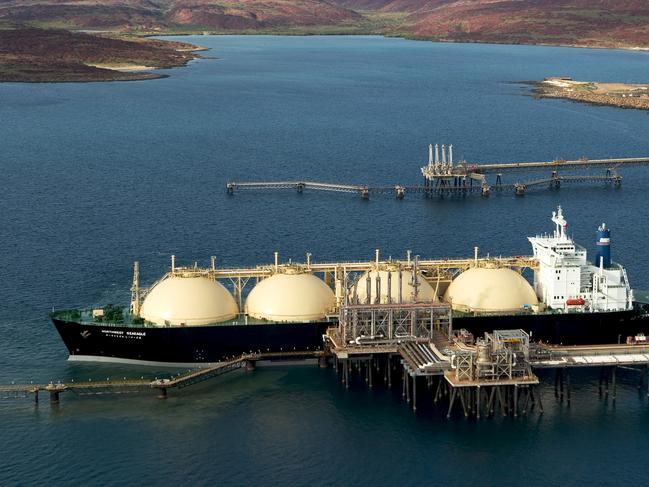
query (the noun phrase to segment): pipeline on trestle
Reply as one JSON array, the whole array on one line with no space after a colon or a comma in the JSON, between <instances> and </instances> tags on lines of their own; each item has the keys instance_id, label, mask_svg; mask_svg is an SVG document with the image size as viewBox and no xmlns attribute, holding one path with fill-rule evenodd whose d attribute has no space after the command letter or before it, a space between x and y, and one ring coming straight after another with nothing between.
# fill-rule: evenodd
<instances>
[{"instance_id":1,"label":"pipeline on trestle","mask_svg":"<svg viewBox=\"0 0 649 487\"><path fill-rule=\"evenodd\" d=\"M518 196L522 196L531 189L544 188L560 188L563 184L582 183L602 183L619 187L623 180L617 169L623 166L640 165L649 165L649 157L633 157L602 159L591 159L584 157L574 160L556 159L551 161L483 164L469 163L465 160L455 163L453 157L453 145L441 145L441 158L439 144L429 144L428 163L420 169L424 184L406 184L376 185L329 183L304 180L262 181L227 181L226 192L232 196L237 190L256 190L295 189L299 194L307 190L340 193L352 193L360 195L362 199L369 199L371 194L392 194L398 199L402 199L408 194L420 194L427 197L436 196L461 196L471 194L479 194L486 197L494 191L510 191ZM523 181L519 180L506 183L503 178L504 174L527 172L537 173L535 178ZM593 174L582 171L605 168L604 173ZM489 180L489 175L495 175L495 179Z\"/></svg>"}]
</instances>

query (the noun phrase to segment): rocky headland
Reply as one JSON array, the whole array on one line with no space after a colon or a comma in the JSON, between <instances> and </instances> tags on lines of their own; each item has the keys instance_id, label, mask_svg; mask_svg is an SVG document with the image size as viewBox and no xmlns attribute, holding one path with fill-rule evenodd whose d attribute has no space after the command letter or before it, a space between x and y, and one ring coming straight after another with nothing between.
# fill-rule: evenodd
<instances>
[{"instance_id":1,"label":"rocky headland","mask_svg":"<svg viewBox=\"0 0 649 487\"><path fill-rule=\"evenodd\" d=\"M126 38L67 31L59 29L14 28L0 30L0 82L81 82L104 81L128 81L161 78L165 75L149 72L153 69L183 66L189 61L199 56L194 52L202 48L188 44L130 37Z\"/></svg>"},{"instance_id":2,"label":"rocky headland","mask_svg":"<svg viewBox=\"0 0 649 487\"><path fill-rule=\"evenodd\" d=\"M535 92L539 98L562 98L584 103L634 109L649 110L649 84L606 83L587 81L578 81L565 77L550 77L536 84Z\"/></svg>"}]
</instances>

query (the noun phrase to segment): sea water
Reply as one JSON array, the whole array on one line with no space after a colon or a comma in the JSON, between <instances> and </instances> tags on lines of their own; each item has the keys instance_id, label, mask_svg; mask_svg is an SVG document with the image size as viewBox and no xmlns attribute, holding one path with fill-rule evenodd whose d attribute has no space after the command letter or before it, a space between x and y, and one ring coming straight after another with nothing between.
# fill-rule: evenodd
<instances>
[{"instance_id":1,"label":"sea water","mask_svg":"<svg viewBox=\"0 0 649 487\"><path fill-rule=\"evenodd\" d=\"M455 158L477 163L649 155L649 117L646 112L578 104L564 100L535 100L526 81L566 75L578 80L647 82L649 53L545 47L433 43L371 37L198 36L177 38L211 48L204 59L164 72L169 78L144 82L64 84L0 84L0 382L63 381L161 375L169 372L140 367L68 363L66 351L47 315L54 308L128 303L133 260L140 260L142 284L151 283L168 269L170 253L182 264L205 263L216 254L218 265L235 266L270 262L276 249L283 260L302 260L309 251L315 260L371 259L377 247L385 257L403 258L407 249L424 257L470 256L477 245L482 255L523 255L531 252L526 236L552 230L550 212L562 204L574 239L593 250L596 226L604 221L612 228L612 258L625 264L633 287L649 289L646 253L649 175L645 168L622 168L622 187L593 184L531 191L518 199L508 192L458 198L372 196L369 202L348 194L276 192L225 192L226 181L299 179L379 185L420 184L428 143L453 144ZM400 391L367 390L359 384L345 391L332 370L284 366L228 375L160 401L151 396L80 398L66 392L57 408L44 401L35 408L29 399L0 401L0 483L67 485L153 484L230 485L417 485L436 484L563 485L643 483L649 424L649 404L633 373L619 373L617 402L598 397L596 372L575 373L571 407L554 399L550 376L543 376L544 415L484 420L445 419L445 411L430 406L431 393L422 393L416 415L401 400ZM525 180L529 175L517 174L507 181Z\"/></svg>"}]
</instances>

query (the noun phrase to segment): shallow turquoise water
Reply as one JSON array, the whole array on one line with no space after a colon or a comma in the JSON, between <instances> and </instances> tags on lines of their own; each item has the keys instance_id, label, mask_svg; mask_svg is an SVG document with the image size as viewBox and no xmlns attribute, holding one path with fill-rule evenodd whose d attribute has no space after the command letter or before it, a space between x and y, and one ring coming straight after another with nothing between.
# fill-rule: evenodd
<instances>
[{"instance_id":1,"label":"shallow turquoise water","mask_svg":"<svg viewBox=\"0 0 649 487\"><path fill-rule=\"evenodd\" d=\"M509 194L440 200L375 198L367 202L346 194L240 193L228 198L223 188L228 179L278 179L306 177L316 180L389 184L418 182L428 143L454 143L455 154L473 162L541 160L563 158L649 155L649 118L645 112L581 105L559 100L534 100L521 82L560 74L582 79L646 82L648 53L539 47L441 44L369 37L232 37L188 38L211 48L213 57L168 72L169 79L138 83L0 85L3 184L1 193L0 380L64 380L155 373L147 369L67 363L65 350L46 314L52 307L127 302L132 260L139 258L144 282L151 282L166 269L171 252L186 263L215 254L223 266L270 262L275 249L285 258L301 259L308 250L319 260L370 258L378 246L385 255L401 256L408 248L423 256L467 256L477 244L484 253L521 255L530 251L526 236L550 229L548 215L557 204L563 204L576 240L590 247L597 223L605 220L613 230L613 257L625 264L636 288L649 288L646 271L646 169L626 168L621 189L587 186L532 192L519 199ZM43 402L36 412L28 401L0 401L4 443L0 448L0 479L9 484L119 484L132 483L249 485L355 483L381 485L435 483L567 484L641 482L648 417L646 400L637 395L634 375L623 376L616 408L596 396L594 374L577 376L572 408L555 403L548 386L544 390L545 415L516 420L446 421L444 414L424 409L415 416L389 391L342 390L332 372L311 367L277 368L226 377L163 402L146 396L113 400L65 397L57 410Z\"/></svg>"}]
</instances>

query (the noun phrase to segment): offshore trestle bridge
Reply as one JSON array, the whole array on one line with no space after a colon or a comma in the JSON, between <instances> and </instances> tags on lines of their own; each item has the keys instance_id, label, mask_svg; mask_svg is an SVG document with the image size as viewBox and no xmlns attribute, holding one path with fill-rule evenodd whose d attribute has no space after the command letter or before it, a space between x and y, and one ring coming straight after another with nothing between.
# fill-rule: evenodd
<instances>
[{"instance_id":1,"label":"offshore trestle bridge","mask_svg":"<svg viewBox=\"0 0 649 487\"><path fill-rule=\"evenodd\" d=\"M79 396L100 396L107 395L140 394L156 390L159 399L167 399L168 390L179 390L214 378L239 369L254 370L258 361L321 359L325 356L322 351L314 350L302 351L273 352L267 353L259 352L242 354L221 362L204 364L167 378L147 379L143 377L115 379L61 382L51 382L47 384L31 383L21 383L0 384L0 399L7 399L24 397L32 395L34 403L38 405L40 392L49 393L50 403L57 404L60 400L60 395L66 392L71 392Z\"/></svg>"},{"instance_id":2,"label":"offshore trestle bridge","mask_svg":"<svg viewBox=\"0 0 649 487\"><path fill-rule=\"evenodd\" d=\"M617 173L619 167L633 165L649 165L649 157L597 159L582 158L575 160L566 160L560 159L549 161L508 163L470 164L464 161L454 165L453 158L453 146L441 145L441 159L439 145L430 145L428 164L421 168L424 184L406 185L401 184L385 185L348 184L318 182L309 180L244 182L228 181L226 185L226 192L231 195L240 190L266 190L291 189L303 194L304 190L357 194L363 199L369 199L370 194L393 194L398 199L404 198L406 194L436 195L445 196L476 194L487 196L494 190L501 191L511 191L520 196L525 194L528 189L544 187L558 188L565 183L600 183L620 185L623 177ZM524 172L547 172L547 176L525 181L503 183L503 173ZM603 174L564 174L563 171L587 170L601 168L605 170ZM495 181L489 184L488 175L494 175Z\"/></svg>"}]
</instances>

